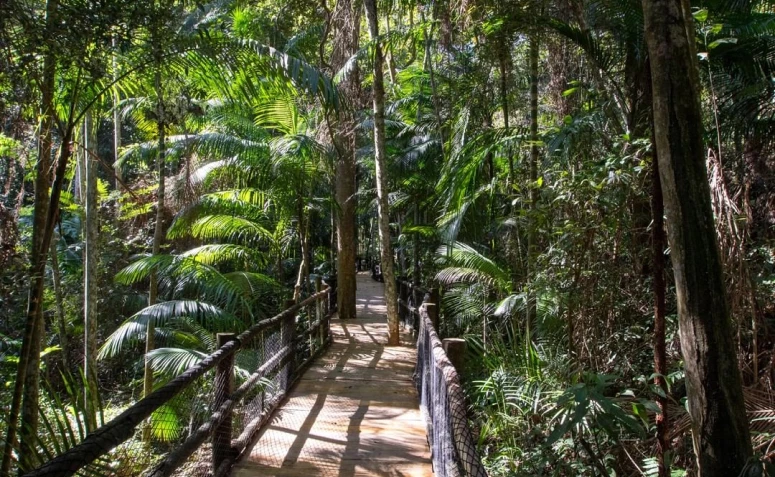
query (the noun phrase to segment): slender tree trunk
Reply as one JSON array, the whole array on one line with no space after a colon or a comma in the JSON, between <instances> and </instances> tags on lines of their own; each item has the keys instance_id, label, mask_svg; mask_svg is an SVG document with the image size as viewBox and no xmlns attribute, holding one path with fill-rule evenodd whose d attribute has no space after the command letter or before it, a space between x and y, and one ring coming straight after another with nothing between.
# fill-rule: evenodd
<instances>
[{"instance_id":1,"label":"slender tree trunk","mask_svg":"<svg viewBox=\"0 0 775 477\"><path fill-rule=\"evenodd\" d=\"M652 77L654 128L661 184L668 226L668 235L676 287L681 344L685 364L687 388L695 451L701 477L738 476L752 454L752 449L745 409L740 374L737 363L711 205L705 160L698 77L691 12L688 0L643 0L645 27Z\"/></svg>"},{"instance_id":2,"label":"slender tree trunk","mask_svg":"<svg viewBox=\"0 0 775 477\"><path fill-rule=\"evenodd\" d=\"M383 55L381 46L378 40L379 36L376 0L364 0L365 5L370 37L372 41L376 42L374 58L373 86L374 130L375 158L379 223L379 231L381 246L381 268L384 279L387 305L388 339L388 345L398 345L400 340L399 335L399 328L397 294L390 229L390 212L388 200L388 190L387 159L385 141L385 117L383 65Z\"/></svg>"},{"instance_id":3,"label":"slender tree trunk","mask_svg":"<svg viewBox=\"0 0 775 477\"><path fill-rule=\"evenodd\" d=\"M388 43L388 50L386 56L386 61L388 68L388 72L391 84L395 84L396 80L396 74L395 61L393 51L392 43ZM386 23L386 32L389 38L391 34L390 21L390 13L389 11L385 17Z\"/></svg>"},{"instance_id":4,"label":"slender tree trunk","mask_svg":"<svg viewBox=\"0 0 775 477\"><path fill-rule=\"evenodd\" d=\"M119 165L119 152L121 144L121 123L120 112L118 106L120 101L120 97L118 91L113 92L113 130L114 160L114 171L116 177L115 186L118 190L123 179L121 168ZM112 65L113 79L116 80L118 76L118 64L115 50L112 55ZM112 46L114 50L117 48L117 41L115 35L112 39Z\"/></svg>"},{"instance_id":5,"label":"slender tree trunk","mask_svg":"<svg viewBox=\"0 0 775 477\"><path fill-rule=\"evenodd\" d=\"M62 366L64 370L70 370L69 354L70 352L69 338L67 334L66 320L63 302L63 294L61 282L61 274L59 268L56 241L52 240L50 246L50 256L52 272L52 279L54 287L57 321L57 325L60 343L62 360Z\"/></svg>"},{"instance_id":6,"label":"slender tree trunk","mask_svg":"<svg viewBox=\"0 0 775 477\"><path fill-rule=\"evenodd\" d=\"M530 211L528 215L527 240L527 278L528 282L527 295L526 339L531 340L531 335L536 316L536 297L534 285L536 274L536 265L537 251L536 242L537 238L536 221L538 195L537 183L539 154L538 143L538 68L539 46L537 35L533 34L530 39L529 48L530 92L529 100L530 108L530 135L531 143L529 168L530 188Z\"/></svg>"},{"instance_id":7,"label":"slender tree trunk","mask_svg":"<svg viewBox=\"0 0 775 477\"><path fill-rule=\"evenodd\" d=\"M98 232L99 222L97 202L96 151L96 139L91 112L87 112L84 117L83 128L84 148L81 155L83 159L82 165L84 202L85 216L84 228L85 250L84 281L84 376L86 381L85 392L85 419L87 431L91 432L97 428L97 414L99 406L96 357L97 353L97 286Z\"/></svg>"},{"instance_id":8,"label":"slender tree trunk","mask_svg":"<svg viewBox=\"0 0 775 477\"><path fill-rule=\"evenodd\" d=\"M165 181L166 139L166 118L161 73L161 59L159 58L156 63L155 84L157 99L157 168L158 182L155 226L152 247L152 256L160 255L164 234ZM146 330L146 342L143 387L143 396L147 396L152 393L154 381L153 370L149 356L155 347L155 327L153 321L149 320ZM150 276L149 299L149 306L158 303L158 278L155 272ZM150 441L152 433L152 427L150 422L143 428L143 441Z\"/></svg>"},{"instance_id":9,"label":"slender tree trunk","mask_svg":"<svg viewBox=\"0 0 775 477\"><path fill-rule=\"evenodd\" d=\"M441 106L437 92L437 87L433 62L431 46L431 36L427 26L423 27L424 43L424 55L423 64L424 70L428 72L431 89L431 100L434 112L437 122L437 126L441 141L442 147L446 142L446 136L442 119ZM425 14L421 12L421 20L425 24Z\"/></svg>"},{"instance_id":10,"label":"slender tree trunk","mask_svg":"<svg viewBox=\"0 0 775 477\"><path fill-rule=\"evenodd\" d=\"M508 98L508 52L507 45L505 45L499 59L500 75L500 91L502 108L504 119L504 127L508 134L510 130L510 123L509 118L510 114ZM513 153L511 147L508 147L508 158L509 174L507 184L510 187L514 179L514 166ZM532 93L532 82L531 84L531 95ZM531 97L531 108L532 106L532 95ZM511 194L510 190L506 193Z\"/></svg>"},{"instance_id":11,"label":"slender tree trunk","mask_svg":"<svg viewBox=\"0 0 775 477\"><path fill-rule=\"evenodd\" d=\"M298 224L300 245L302 258L297 275L297 280L294 289L294 294L293 298L294 302L299 302L301 295L301 291L308 275L309 263L309 257L310 255L308 237L309 233L309 217L305 217L304 212L304 203L302 198L298 199Z\"/></svg>"},{"instance_id":12,"label":"slender tree trunk","mask_svg":"<svg viewBox=\"0 0 775 477\"><path fill-rule=\"evenodd\" d=\"M670 473L669 463L665 460L665 453L669 451L668 402L667 395L668 389L666 380L667 370L665 325L666 309L666 296L665 261L664 251L666 247L666 243L663 220L664 209L658 162L655 156L653 165L652 178L652 238L653 272L654 318L654 359L655 385L662 390L663 395L657 396L656 401L661 411L656 415L657 455L659 477L669 477Z\"/></svg>"},{"instance_id":13,"label":"slender tree trunk","mask_svg":"<svg viewBox=\"0 0 775 477\"><path fill-rule=\"evenodd\" d=\"M338 206L337 229L337 286L338 314L341 319L356 319L356 278L355 274L356 248L356 162L355 121L351 111L342 111L335 127L333 142L338 152L335 177L336 201ZM334 71L341 69L352 56L359 50L360 14L355 0L339 0L332 15L332 21L334 28L334 41L331 64ZM350 101L357 104L360 93L359 73L356 66L340 87Z\"/></svg>"},{"instance_id":14,"label":"slender tree trunk","mask_svg":"<svg viewBox=\"0 0 775 477\"><path fill-rule=\"evenodd\" d=\"M19 435L19 470L30 470L33 465L34 446L37 437L40 351L44 324L42 310L45 265L48 246L46 239L46 230L48 217L51 162L53 148L52 133L54 125L54 96L56 65L54 53L48 49L44 55L43 78L41 89L40 134L38 138L38 161L36 168L32 239L30 249L30 288L24 333L10 410L7 423L7 432L0 474L5 477L10 475L12 452L17 442L17 431ZM58 1L51 0L47 3L46 18L47 28L54 28L57 20Z\"/></svg>"}]
</instances>

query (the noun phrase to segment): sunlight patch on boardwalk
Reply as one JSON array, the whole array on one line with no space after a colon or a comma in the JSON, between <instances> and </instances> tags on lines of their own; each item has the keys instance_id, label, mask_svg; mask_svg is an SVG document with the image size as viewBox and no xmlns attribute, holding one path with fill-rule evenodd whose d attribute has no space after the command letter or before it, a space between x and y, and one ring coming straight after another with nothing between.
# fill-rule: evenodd
<instances>
[{"instance_id":1,"label":"sunlight patch on boardwalk","mask_svg":"<svg viewBox=\"0 0 775 477\"><path fill-rule=\"evenodd\" d=\"M365 274L359 274L358 281L357 320L346 322L334 319L330 326L334 341L330 349L308 369L283 405L234 469L232 475L236 477L269 476L432 476L432 472L423 419L418 408L418 397L412 381L416 353L409 336L402 337L402 346L388 347L383 285L373 281Z\"/></svg>"}]
</instances>

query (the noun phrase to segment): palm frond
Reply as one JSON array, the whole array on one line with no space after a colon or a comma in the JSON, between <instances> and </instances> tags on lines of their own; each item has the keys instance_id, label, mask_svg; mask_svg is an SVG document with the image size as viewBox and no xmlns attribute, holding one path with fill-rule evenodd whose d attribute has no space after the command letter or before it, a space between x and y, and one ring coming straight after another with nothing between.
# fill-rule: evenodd
<instances>
[{"instance_id":1,"label":"palm frond","mask_svg":"<svg viewBox=\"0 0 775 477\"><path fill-rule=\"evenodd\" d=\"M509 273L494 262L480 253L469 245L460 242L456 242L450 246L445 244L437 250L436 255L442 263L448 263L452 265L437 274L436 279L445 284L481 282L503 293L509 289L511 280Z\"/></svg>"},{"instance_id":2,"label":"palm frond","mask_svg":"<svg viewBox=\"0 0 775 477\"><path fill-rule=\"evenodd\" d=\"M119 355L127 345L144 337L148 324L152 323L155 327L164 327L178 319L189 318L194 320L206 327L213 328L230 328L235 331L239 326L239 320L232 315L213 305L193 300L172 300L148 306L128 319L115 331L109 336L99 350L98 359L104 359Z\"/></svg>"}]
</instances>

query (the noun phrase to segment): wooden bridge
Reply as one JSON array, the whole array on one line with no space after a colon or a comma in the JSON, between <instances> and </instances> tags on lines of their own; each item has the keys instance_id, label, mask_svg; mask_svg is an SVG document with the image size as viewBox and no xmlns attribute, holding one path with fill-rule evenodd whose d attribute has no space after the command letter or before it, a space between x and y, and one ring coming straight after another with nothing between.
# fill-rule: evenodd
<instances>
[{"instance_id":1,"label":"wooden bridge","mask_svg":"<svg viewBox=\"0 0 775 477\"><path fill-rule=\"evenodd\" d=\"M411 335L403 333L401 346L387 346L386 307L382 285L361 272L357 279L357 321L332 320L330 330L333 341L326 353L315 361L304 373L288 397L232 470L233 477L272 476L428 476L433 475L426 435L426 425L420 412L418 396L412 377L415 367L416 353Z\"/></svg>"},{"instance_id":2,"label":"wooden bridge","mask_svg":"<svg viewBox=\"0 0 775 477\"><path fill-rule=\"evenodd\" d=\"M413 332L402 334L400 346L387 346L386 308L382 284L372 280L366 273L357 275L357 320L340 321L333 312L336 305L335 282L325 287L318 278L315 293L273 317L259 321L240 334L218 334L218 349L89 435L83 441L28 473L24 477L62 477L95 475L160 477L345 476L393 476L486 477L469 428L464 396L458 375L434 329L439 319L437 295L410 283L400 282L399 304L400 318ZM169 413L188 419L187 433L161 457L151 458L147 447L137 445L141 425L162 426Z\"/></svg>"}]
</instances>

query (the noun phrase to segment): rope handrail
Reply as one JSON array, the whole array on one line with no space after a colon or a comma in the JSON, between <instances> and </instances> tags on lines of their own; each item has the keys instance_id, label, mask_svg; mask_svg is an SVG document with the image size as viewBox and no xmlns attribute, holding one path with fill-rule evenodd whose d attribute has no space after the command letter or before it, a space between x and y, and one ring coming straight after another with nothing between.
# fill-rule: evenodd
<instances>
[{"instance_id":1,"label":"rope handrail","mask_svg":"<svg viewBox=\"0 0 775 477\"><path fill-rule=\"evenodd\" d=\"M89 434L78 444L29 473L23 477L70 477L112 451L133 436L139 424L186 390L193 388L205 374L217 367L216 378L215 401L211 415L160 462L144 473L150 477L161 477L170 475L203 445L208 437L213 437L213 469L222 472L227 462L235 462L228 455L239 453L243 449L234 449L233 444L243 447L247 444L244 434L256 432L259 422L251 421L236 440L231 439L232 412L239 402L258 387L260 380L273 373L277 373L277 386L280 390L271 398L265 401L262 390L259 414L270 415L293 381L292 375L308 363L329 344L328 321L336 305L336 285L322 288L319 280L316 287L318 291L299 303L293 305L273 317L261 321L236 336L232 335L212 353L124 411L118 416ZM261 364L237 390L231 391L235 354L243 349L264 357ZM228 456L224 459L216 458L216 432L225 425L227 435L224 439L228 448L219 452ZM300 351L298 347L308 346L306 351L310 356L298 367L293 365L294 358ZM296 319L299 312L306 313L306 326L300 333L296 329ZM272 336L279 344L274 352L267 354ZM244 349L250 345L256 345L256 349Z\"/></svg>"},{"instance_id":2,"label":"rope handrail","mask_svg":"<svg viewBox=\"0 0 775 477\"><path fill-rule=\"evenodd\" d=\"M417 366L415 374L416 383L421 399L421 407L428 426L428 439L431 446L435 475L443 477L449 476L486 477L487 475L476 449L476 444L468 424L465 397L459 374L447 355L429 314L426 303L419 308L420 322L420 332L417 344Z\"/></svg>"},{"instance_id":3,"label":"rope handrail","mask_svg":"<svg viewBox=\"0 0 775 477\"><path fill-rule=\"evenodd\" d=\"M441 340L436 330L439 324L440 316L438 291L425 289L407 280L398 279L399 318L405 326L410 326L417 337L417 362L414 378L421 401L421 409L426 421L428 440L431 447L435 475L443 477L486 477L487 473L478 455L474 438L468 424L465 396L456 364L448 356L445 346L450 342L463 340Z\"/></svg>"}]
</instances>

